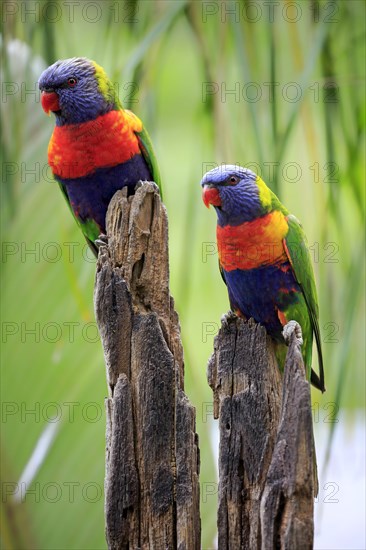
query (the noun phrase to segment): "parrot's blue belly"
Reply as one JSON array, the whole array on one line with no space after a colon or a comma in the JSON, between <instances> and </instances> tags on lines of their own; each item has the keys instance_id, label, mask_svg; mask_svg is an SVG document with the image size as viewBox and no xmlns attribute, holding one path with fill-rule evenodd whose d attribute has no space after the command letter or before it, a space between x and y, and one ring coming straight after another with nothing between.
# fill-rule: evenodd
<instances>
[{"instance_id":1,"label":"parrot's blue belly","mask_svg":"<svg viewBox=\"0 0 366 550\"><path fill-rule=\"evenodd\" d=\"M123 163L113 167L100 168L91 174L83 177L72 179L63 179L56 177L57 181L62 185L75 215L82 223L92 220L96 222L100 229L100 233L105 233L105 219L109 203L116 191L121 189L126 186L131 187L131 192L139 180L145 180L152 181L151 174L143 157L139 154L133 157L129 160Z\"/></svg>"},{"instance_id":2,"label":"parrot's blue belly","mask_svg":"<svg viewBox=\"0 0 366 550\"><path fill-rule=\"evenodd\" d=\"M279 312L286 312L288 308L302 302L302 292L294 277L289 262L278 265L272 265L246 270L240 270L224 271L224 277L228 287L230 302L233 310L237 310L247 318L253 317L255 321L263 325L267 331L275 340L283 342L282 332L283 326L279 317Z\"/></svg>"}]
</instances>

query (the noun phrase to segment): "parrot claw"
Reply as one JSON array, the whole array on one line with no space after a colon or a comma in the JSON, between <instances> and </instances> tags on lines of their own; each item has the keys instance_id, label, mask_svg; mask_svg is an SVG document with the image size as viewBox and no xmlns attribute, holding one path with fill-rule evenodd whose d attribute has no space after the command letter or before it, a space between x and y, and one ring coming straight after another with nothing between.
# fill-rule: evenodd
<instances>
[{"instance_id":1,"label":"parrot claw","mask_svg":"<svg viewBox=\"0 0 366 550\"><path fill-rule=\"evenodd\" d=\"M293 320L290 320L284 327L282 332L286 344L289 345L290 341L290 337L294 331L299 344L302 345L303 341L302 332L300 324Z\"/></svg>"},{"instance_id":2,"label":"parrot claw","mask_svg":"<svg viewBox=\"0 0 366 550\"><path fill-rule=\"evenodd\" d=\"M99 250L100 247L104 246L108 246L108 236L104 234L100 234L96 240L95 239L94 243L98 250Z\"/></svg>"},{"instance_id":3,"label":"parrot claw","mask_svg":"<svg viewBox=\"0 0 366 550\"><path fill-rule=\"evenodd\" d=\"M135 193L136 191L136 190L144 185L144 183L148 183L153 186L154 190L155 191L160 194L160 191L158 186L155 182L151 181L148 182L140 180L135 186Z\"/></svg>"},{"instance_id":4,"label":"parrot claw","mask_svg":"<svg viewBox=\"0 0 366 550\"><path fill-rule=\"evenodd\" d=\"M222 327L228 328L229 324L237 318L237 315L231 310L230 309L227 313L222 315L221 320Z\"/></svg>"},{"instance_id":5,"label":"parrot claw","mask_svg":"<svg viewBox=\"0 0 366 550\"><path fill-rule=\"evenodd\" d=\"M142 188L142 186L144 182L141 180L140 180L136 183L135 188L135 193L141 186Z\"/></svg>"}]
</instances>

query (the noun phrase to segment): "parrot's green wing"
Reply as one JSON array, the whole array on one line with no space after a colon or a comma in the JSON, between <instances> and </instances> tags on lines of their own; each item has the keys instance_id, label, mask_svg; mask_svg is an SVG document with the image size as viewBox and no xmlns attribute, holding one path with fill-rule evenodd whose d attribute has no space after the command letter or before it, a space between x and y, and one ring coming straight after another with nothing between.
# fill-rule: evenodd
<instances>
[{"instance_id":1,"label":"parrot's green wing","mask_svg":"<svg viewBox=\"0 0 366 550\"><path fill-rule=\"evenodd\" d=\"M149 168L154 181L158 185L160 193L162 199L162 188L161 181L160 172L155 155L150 137L147 131L143 128L141 132L136 132L142 154Z\"/></svg>"},{"instance_id":2,"label":"parrot's green wing","mask_svg":"<svg viewBox=\"0 0 366 550\"><path fill-rule=\"evenodd\" d=\"M283 242L285 250L293 270L295 277L303 292L316 342L318 352L319 364L319 378L313 370L311 376L312 383L322 391L325 391L324 380L324 373L320 331L319 326L319 313L317 295L313 270L310 255L307 246L306 236L300 223L294 215L288 215L287 220L289 227L288 232Z\"/></svg>"},{"instance_id":3,"label":"parrot's green wing","mask_svg":"<svg viewBox=\"0 0 366 550\"><path fill-rule=\"evenodd\" d=\"M64 197L72 215L82 231L86 241L92 251L97 258L98 256L98 248L94 243L95 239L99 236L100 232L95 222L89 219L90 223L85 224L81 224L80 220L78 220L71 206L69 198L67 194L66 188L64 184L56 178L56 180L58 183Z\"/></svg>"},{"instance_id":4,"label":"parrot's green wing","mask_svg":"<svg viewBox=\"0 0 366 550\"><path fill-rule=\"evenodd\" d=\"M147 164L152 176L153 180L157 185L159 189L161 198L163 198L162 191L162 186L161 181L160 172L150 137L147 131L144 127L140 119L130 110L126 109L125 111L128 115L134 121L135 125L134 133L137 137L142 155Z\"/></svg>"}]
</instances>

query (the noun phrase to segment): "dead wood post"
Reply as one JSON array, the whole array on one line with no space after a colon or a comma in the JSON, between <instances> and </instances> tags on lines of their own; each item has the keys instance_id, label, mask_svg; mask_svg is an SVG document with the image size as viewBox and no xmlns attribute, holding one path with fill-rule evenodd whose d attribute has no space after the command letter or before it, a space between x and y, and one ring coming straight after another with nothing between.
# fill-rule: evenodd
<instances>
[{"instance_id":1,"label":"dead wood post","mask_svg":"<svg viewBox=\"0 0 366 550\"><path fill-rule=\"evenodd\" d=\"M107 417L105 496L106 539L109 549L200 549L199 491L198 472L199 466L198 443L195 431L195 412L184 393L183 378L183 354L178 317L169 290L168 243L167 216L155 184L143 183L132 197L127 197L126 190L117 192L110 203L107 216L108 245L101 247L98 259L94 298L96 315L104 350L109 390L106 406Z\"/></svg>"},{"instance_id":2,"label":"dead wood post","mask_svg":"<svg viewBox=\"0 0 366 550\"><path fill-rule=\"evenodd\" d=\"M270 550L274 549L299 550L310 550L313 546L313 491L317 492L310 395L310 386L306 380L300 346L302 342L300 326L292 320L286 327L285 337L289 345L283 378L277 366L273 345L264 328L251 320L246 322L238 318L226 317L215 340L213 353L208 366L208 380L214 395L214 414L219 420L220 439L219 466L218 548L228 550Z\"/></svg>"}]
</instances>

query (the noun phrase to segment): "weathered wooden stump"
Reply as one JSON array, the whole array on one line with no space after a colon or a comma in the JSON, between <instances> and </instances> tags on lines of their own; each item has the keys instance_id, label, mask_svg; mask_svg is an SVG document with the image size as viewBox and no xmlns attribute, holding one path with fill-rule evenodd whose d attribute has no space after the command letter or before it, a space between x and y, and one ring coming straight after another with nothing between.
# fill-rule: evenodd
<instances>
[{"instance_id":1,"label":"weathered wooden stump","mask_svg":"<svg viewBox=\"0 0 366 550\"><path fill-rule=\"evenodd\" d=\"M301 332L299 324L292 322L285 326L289 347L283 377L279 372L274 352L274 346L264 328L251 321L247 322L235 317L227 316L214 342L214 352L208 364L208 380L214 395L214 416L219 419L220 438L219 470L218 548L230 550L311 549L313 545L313 495L317 489L310 395L310 385L305 379L305 371L301 354Z\"/></svg>"},{"instance_id":2,"label":"weathered wooden stump","mask_svg":"<svg viewBox=\"0 0 366 550\"><path fill-rule=\"evenodd\" d=\"M200 549L199 485L199 461L198 440L195 430L195 412L184 393L184 367L179 322L169 290L168 241L168 228L166 212L155 185L147 182L138 187L134 196L128 198L126 190L117 192L110 203L107 216L108 245L100 247L95 286L95 310L105 355L109 396L106 400L107 424L105 494L106 537L109 549Z\"/></svg>"}]
</instances>

